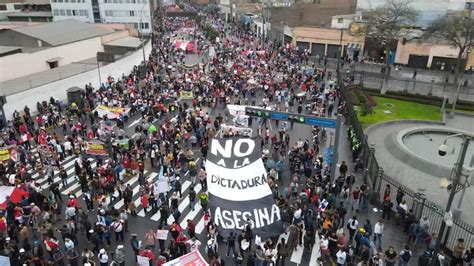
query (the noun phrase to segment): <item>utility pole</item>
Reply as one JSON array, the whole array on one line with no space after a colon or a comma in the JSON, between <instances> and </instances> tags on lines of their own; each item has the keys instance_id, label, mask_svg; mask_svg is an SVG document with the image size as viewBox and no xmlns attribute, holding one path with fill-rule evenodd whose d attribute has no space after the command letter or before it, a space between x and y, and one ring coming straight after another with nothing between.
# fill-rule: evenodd
<instances>
[{"instance_id":1,"label":"utility pole","mask_svg":"<svg viewBox=\"0 0 474 266\"><path fill-rule=\"evenodd\" d=\"M466 135L463 135L463 141L458 159L455 166L455 175L452 182L452 186L449 191L449 195L447 204L445 209L445 213L449 213L451 211L451 207L454 199L455 194L458 192L458 188L460 185L462 186L464 185L459 183L462 175L463 165L466 155L470 141L470 137ZM446 222L444 218L439 229L434 256L432 265L436 265L437 259L437 255L441 248L441 244L443 240L446 227ZM460 189L465 189L464 186ZM453 135L449 137L456 136Z\"/></svg>"},{"instance_id":2,"label":"utility pole","mask_svg":"<svg viewBox=\"0 0 474 266\"><path fill-rule=\"evenodd\" d=\"M99 59L97 55L96 56L97 68L98 72L99 82L99 90L101 87L101 77L100 68Z\"/></svg>"},{"instance_id":3,"label":"utility pole","mask_svg":"<svg viewBox=\"0 0 474 266\"><path fill-rule=\"evenodd\" d=\"M339 45L340 49L337 59L337 73L339 73L340 69L340 64L341 64L340 60L342 55L341 55L343 52L342 42L343 38L343 33L344 29L342 27L340 30L340 36ZM339 79L339 76L338 77Z\"/></svg>"}]
</instances>

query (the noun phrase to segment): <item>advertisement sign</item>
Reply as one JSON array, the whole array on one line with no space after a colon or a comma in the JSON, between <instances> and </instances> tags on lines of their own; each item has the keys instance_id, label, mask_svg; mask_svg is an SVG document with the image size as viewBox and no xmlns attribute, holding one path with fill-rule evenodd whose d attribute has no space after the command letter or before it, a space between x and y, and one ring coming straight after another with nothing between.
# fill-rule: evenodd
<instances>
[{"instance_id":1,"label":"advertisement sign","mask_svg":"<svg viewBox=\"0 0 474 266\"><path fill-rule=\"evenodd\" d=\"M244 229L249 220L253 231L263 237L269 237L279 235L282 231L282 224L280 210L276 203L270 187L267 182L267 173L261 157L262 153L259 138L215 138L211 140L206 164L207 180L209 195L209 204L214 220L221 230L222 237L227 237L230 232Z\"/></svg>"},{"instance_id":2,"label":"advertisement sign","mask_svg":"<svg viewBox=\"0 0 474 266\"><path fill-rule=\"evenodd\" d=\"M85 143L86 147L85 148L85 152L87 155L102 156L107 156L108 154L104 143L100 141L88 141L86 142Z\"/></svg>"}]
</instances>

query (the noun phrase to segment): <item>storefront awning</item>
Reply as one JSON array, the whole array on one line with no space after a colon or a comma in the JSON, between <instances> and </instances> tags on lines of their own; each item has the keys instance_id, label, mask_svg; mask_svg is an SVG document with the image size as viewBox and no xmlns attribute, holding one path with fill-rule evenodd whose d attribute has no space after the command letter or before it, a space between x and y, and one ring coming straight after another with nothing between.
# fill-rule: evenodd
<instances>
[{"instance_id":1,"label":"storefront awning","mask_svg":"<svg viewBox=\"0 0 474 266\"><path fill-rule=\"evenodd\" d=\"M347 45L347 49L355 50L359 50L361 46L360 44L356 43L350 43Z\"/></svg>"}]
</instances>

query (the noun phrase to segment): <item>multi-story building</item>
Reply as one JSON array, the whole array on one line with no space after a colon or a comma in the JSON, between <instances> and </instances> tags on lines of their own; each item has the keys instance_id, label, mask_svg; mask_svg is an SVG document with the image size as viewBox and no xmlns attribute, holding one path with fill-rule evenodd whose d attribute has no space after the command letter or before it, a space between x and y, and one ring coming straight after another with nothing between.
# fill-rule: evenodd
<instances>
[{"instance_id":1,"label":"multi-story building","mask_svg":"<svg viewBox=\"0 0 474 266\"><path fill-rule=\"evenodd\" d=\"M152 31L152 26L151 3L147 0L51 0L51 4L53 15L55 21L69 19L73 18L84 22L97 23L110 23L131 24L144 35L149 35Z\"/></svg>"}]
</instances>

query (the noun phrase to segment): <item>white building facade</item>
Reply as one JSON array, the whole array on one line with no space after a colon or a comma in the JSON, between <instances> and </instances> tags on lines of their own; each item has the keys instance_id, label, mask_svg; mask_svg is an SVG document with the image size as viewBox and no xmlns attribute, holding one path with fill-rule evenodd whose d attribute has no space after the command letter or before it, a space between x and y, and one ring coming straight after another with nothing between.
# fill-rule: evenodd
<instances>
[{"instance_id":1,"label":"white building facade","mask_svg":"<svg viewBox=\"0 0 474 266\"><path fill-rule=\"evenodd\" d=\"M149 0L51 0L51 6L54 20L56 21L68 19L76 19L84 22L95 23L109 23L132 24L138 30L145 35L151 34L152 30L152 12L150 6Z\"/></svg>"}]
</instances>

